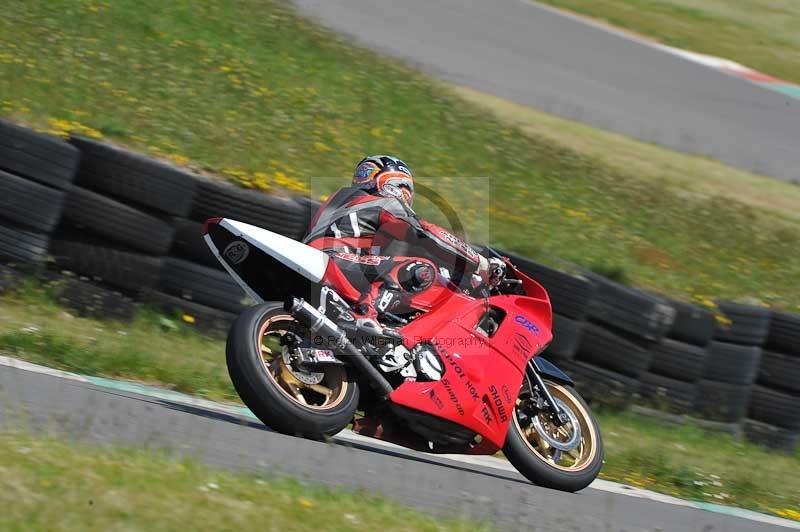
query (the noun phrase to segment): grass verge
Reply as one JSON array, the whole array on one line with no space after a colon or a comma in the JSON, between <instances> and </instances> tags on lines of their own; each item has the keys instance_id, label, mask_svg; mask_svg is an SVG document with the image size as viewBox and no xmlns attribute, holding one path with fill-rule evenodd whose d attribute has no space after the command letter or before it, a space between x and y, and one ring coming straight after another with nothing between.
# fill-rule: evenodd
<instances>
[{"instance_id":1,"label":"grass verge","mask_svg":"<svg viewBox=\"0 0 800 532\"><path fill-rule=\"evenodd\" d=\"M319 182L321 195L344 183L356 160L366 153L397 153L414 167L421 183L432 187L454 205L463 221L489 220L489 240L501 247L537 258L561 257L593 269L621 271L633 284L665 293L693 298L757 296L769 304L799 310L800 222L785 211L800 212L795 189L787 184L769 184L783 191L780 213L767 200L759 204L739 198L719 192L727 179L723 168L713 180L697 167L685 179L707 185L705 194L688 194L683 183L661 179L653 172L643 177L635 169L580 150L559 136L530 135L452 93L448 88L399 63L355 47L299 17L281 2L266 0L171 2L121 0L113 2L54 0L11 3L0 20L0 115L63 134L70 131L104 137L183 163L191 161L244 185L266 190L309 191L308 176L336 176ZM468 187L456 176L491 176L484 187Z\"/></svg>"},{"instance_id":2,"label":"grass verge","mask_svg":"<svg viewBox=\"0 0 800 532\"><path fill-rule=\"evenodd\" d=\"M223 342L202 337L183 327L163 329L156 313L146 313L132 324L117 324L73 317L50 302L35 284L30 283L24 290L0 297L0 352L37 363L80 373L129 379L158 385L222 401L238 402L225 370ZM629 414L599 412L598 417L606 443L606 462L600 477L681 497L744 507L800 520L800 451L792 456L776 455L726 435L710 434L694 426L675 428Z\"/></svg>"},{"instance_id":3,"label":"grass verge","mask_svg":"<svg viewBox=\"0 0 800 532\"><path fill-rule=\"evenodd\" d=\"M238 475L204 467L190 460L174 461L164 455L142 450L107 449L99 451L59 440L39 438L20 433L0 432L0 469L2 476L0 527L4 530L159 530L170 531L201 530L263 530L300 531L333 530L440 531L490 530L487 526L471 521L434 518L373 495L307 486L291 480Z\"/></svg>"},{"instance_id":4,"label":"grass verge","mask_svg":"<svg viewBox=\"0 0 800 532\"><path fill-rule=\"evenodd\" d=\"M711 433L691 424L673 427L630 413L610 413L598 412L598 419L606 447L606 457L601 476L606 479L683 498L736 506L774 514L790 519L800 520L800 449L792 455L772 453L725 434Z\"/></svg>"},{"instance_id":5,"label":"grass verge","mask_svg":"<svg viewBox=\"0 0 800 532\"><path fill-rule=\"evenodd\" d=\"M592 17L655 39L665 44L694 51L727 58L785 80L800 83L800 34L797 30L800 25L800 5L792 0L772 0L768 2L761 0L597 0L590 2L579 0L542 0L546 3Z\"/></svg>"}]
</instances>

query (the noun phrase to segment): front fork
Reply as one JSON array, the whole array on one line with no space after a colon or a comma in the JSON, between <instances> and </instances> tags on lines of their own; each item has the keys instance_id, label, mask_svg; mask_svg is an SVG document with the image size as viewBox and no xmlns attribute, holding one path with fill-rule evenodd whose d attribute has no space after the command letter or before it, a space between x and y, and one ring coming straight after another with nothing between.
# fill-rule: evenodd
<instances>
[{"instance_id":1,"label":"front fork","mask_svg":"<svg viewBox=\"0 0 800 532\"><path fill-rule=\"evenodd\" d=\"M531 388L531 378L534 384L544 398L551 415L551 419L556 426L561 426L569 422L569 418L559 407L554 398L545 384L532 360L528 360L526 371L529 377L528 383ZM532 388L530 390L532 396L536 396Z\"/></svg>"}]
</instances>

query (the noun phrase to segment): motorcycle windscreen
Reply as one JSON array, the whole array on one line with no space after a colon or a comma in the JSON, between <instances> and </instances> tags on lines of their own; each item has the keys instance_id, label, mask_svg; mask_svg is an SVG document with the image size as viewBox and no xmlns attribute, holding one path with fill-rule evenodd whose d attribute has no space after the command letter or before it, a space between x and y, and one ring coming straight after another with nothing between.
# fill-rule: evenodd
<instances>
[{"instance_id":1,"label":"motorcycle windscreen","mask_svg":"<svg viewBox=\"0 0 800 532\"><path fill-rule=\"evenodd\" d=\"M213 219L207 222L205 239L214 254L225 268L251 297L260 302L267 301L281 301L291 295L313 301L314 286L321 280L327 266L328 257L324 253L282 235L254 226L233 220L225 219Z\"/></svg>"}]
</instances>

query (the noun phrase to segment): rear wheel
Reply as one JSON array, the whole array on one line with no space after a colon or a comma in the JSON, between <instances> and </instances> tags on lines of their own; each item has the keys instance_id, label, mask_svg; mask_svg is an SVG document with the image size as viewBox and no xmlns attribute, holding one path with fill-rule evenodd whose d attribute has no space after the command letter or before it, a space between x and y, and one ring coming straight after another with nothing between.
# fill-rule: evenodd
<instances>
[{"instance_id":1,"label":"rear wheel","mask_svg":"<svg viewBox=\"0 0 800 532\"><path fill-rule=\"evenodd\" d=\"M503 450L508 459L524 476L537 485L572 492L585 488L598 476L603 460L603 444L598 426L589 408L574 388L544 379L545 384L561 410L566 416L567 422L560 426L554 423L548 407L536 408L538 397L532 394L527 382L523 383Z\"/></svg>"},{"instance_id":2,"label":"rear wheel","mask_svg":"<svg viewBox=\"0 0 800 532\"><path fill-rule=\"evenodd\" d=\"M359 388L344 366L326 365L314 371L300 368L293 364L287 341L289 336L309 342L308 331L281 307L281 303L269 303L249 308L235 320L229 332L226 349L227 364L233 384L242 399L258 418L268 426L282 433L318 439L338 433L352 420L358 403Z\"/></svg>"}]
</instances>

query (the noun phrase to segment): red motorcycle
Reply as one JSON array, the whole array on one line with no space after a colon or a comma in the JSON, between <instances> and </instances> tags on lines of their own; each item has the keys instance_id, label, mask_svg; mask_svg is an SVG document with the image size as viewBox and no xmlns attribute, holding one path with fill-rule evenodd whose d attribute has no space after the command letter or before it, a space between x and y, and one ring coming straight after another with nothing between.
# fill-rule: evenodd
<instances>
[{"instance_id":1,"label":"red motorcycle","mask_svg":"<svg viewBox=\"0 0 800 532\"><path fill-rule=\"evenodd\" d=\"M464 290L450 280L451 272L433 267L434 277L423 292L405 294L401 311L379 313L378 317L364 317L354 305L359 294L327 254L299 242L258 227L225 218L213 218L205 223L205 240L227 271L258 304L246 310L232 323L225 353L232 382L243 401L266 426L283 433L322 440L352 425L352 431L428 453L495 454L501 449L510 462L534 484L572 492L588 486L598 475L603 459L603 445L599 429L588 406L576 391L570 378L539 355L552 340L552 310L545 289L504 258L508 272L497 287ZM384 277L386 286L401 286L403 262ZM285 302L273 302L278 291L290 294ZM353 260L380 261L381 257L364 256Z\"/></svg>"}]
</instances>

